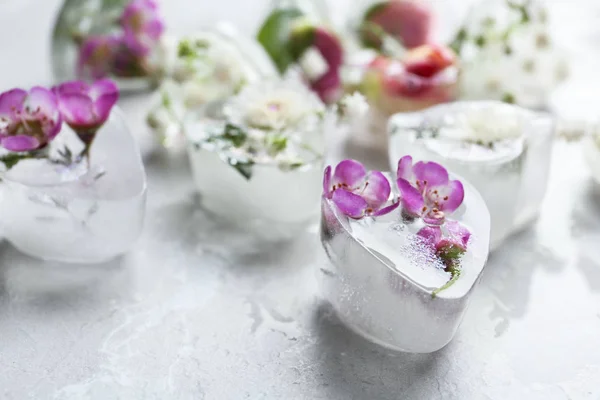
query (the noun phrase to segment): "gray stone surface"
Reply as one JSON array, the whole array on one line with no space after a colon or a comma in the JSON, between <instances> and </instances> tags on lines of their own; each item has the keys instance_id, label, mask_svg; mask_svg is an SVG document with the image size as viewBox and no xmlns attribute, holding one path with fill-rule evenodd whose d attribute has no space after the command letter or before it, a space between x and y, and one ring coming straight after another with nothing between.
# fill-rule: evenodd
<instances>
[{"instance_id":1,"label":"gray stone surface","mask_svg":"<svg viewBox=\"0 0 600 400\"><path fill-rule=\"evenodd\" d=\"M118 260L99 266L69 266L40 262L22 255L5 243L0 244L0 399L335 399L480 399L507 400L600 399L600 189L592 183L577 145L556 145L550 185L538 223L508 240L490 259L456 339L443 349L430 355L392 354L369 344L343 328L319 299L316 278L319 265L324 262L315 226L289 245L268 248L256 245L207 217L198 207L185 156L151 157L146 160L149 183L148 210L144 233L134 249ZM21 54L21 70L11 63L6 68L15 78L2 77L3 87L44 81L49 76L32 55L46 26L31 24L34 34L20 26L0 39L9 54ZM41 19L58 1L25 1L10 11ZM142 136L139 107L124 101L135 132ZM1 19L14 25L18 21L4 14ZM23 45L10 44L22 33ZM354 149L354 157L364 154Z\"/></svg>"}]
</instances>

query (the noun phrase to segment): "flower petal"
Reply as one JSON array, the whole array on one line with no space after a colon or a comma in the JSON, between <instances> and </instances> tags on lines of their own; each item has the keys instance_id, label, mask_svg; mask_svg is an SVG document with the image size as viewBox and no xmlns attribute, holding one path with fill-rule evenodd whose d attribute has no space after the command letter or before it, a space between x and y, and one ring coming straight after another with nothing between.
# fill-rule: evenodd
<instances>
[{"instance_id":1,"label":"flower petal","mask_svg":"<svg viewBox=\"0 0 600 400\"><path fill-rule=\"evenodd\" d=\"M378 210L388 201L391 191L391 187L389 182L385 175L379 171L373 171L368 174L365 189L360 194L366 201L369 207L374 210Z\"/></svg>"},{"instance_id":2,"label":"flower petal","mask_svg":"<svg viewBox=\"0 0 600 400\"><path fill-rule=\"evenodd\" d=\"M72 127L86 127L95 125L96 121L94 117L94 105L91 99L86 95L78 93L69 93L60 96L60 109L65 119L65 122Z\"/></svg>"},{"instance_id":3,"label":"flower petal","mask_svg":"<svg viewBox=\"0 0 600 400\"><path fill-rule=\"evenodd\" d=\"M445 225L446 228L453 241L458 245L459 245L466 249L468 243L471 236L471 232L457 221L448 221Z\"/></svg>"},{"instance_id":4,"label":"flower petal","mask_svg":"<svg viewBox=\"0 0 600 400\"><path fill-rule=\"evenodd\" d=\"M360 162L353 160L343 160L336 166L332 182L333 185L341 185L348 188L348 190L357 190L362 188L367 173L365 167Z\"/></svg>"},{"instance_id":5,"label":"flower petal","mask_svg":"<svg viewBox=\"0 0 600 400\"><path fill-rule=\"evenodd\" d=\"M39 141L36 137L24 135L19 135L15 136L10 136L2 138L0 142L1 146L10 151L17 152L22 152L29 151L37 149L40 145Z\"/></svg>"},{"instance_id":6,"label":"flower petal","mask_svg":"<svg viewBox=\"0 0 600 400\"><path fill-rule=\"evenodd\" d=\"M61 94L77 93L84 94L90 92L90 86L85 81L78 80L71 81L65 82L59 85L52 88L52 90L59 98Z\"/></svg>"},{"instance_id":7,"label":"flower petal","mask_svg":"<svg viewBox=\"0 0 600 400\"><path fill-rule=\"evenodd\" d=\"M447 171L444 167L437 163L433 162L422 162L422 161L415 164L413 170L414 170L415 178L420 181L423 185L427 187L438 186L446 185L449 180L449 176Z\"/></svg>"},{"instance_id":8,"label":"flower petal","mask_svg":"<svg viewBox=\"0 0 600 400\"><path fill-rule=\"evenodd\" d=\"M360 196L347 191L342 189L339 189L334 191L332 196L332 200L336 205L341 212L347 216L355 219L359 219L363 217L365 211L368 206L366 201Z\"/></svg>"},{"instance_id":9,"label":"flower petal","mask_svg":"<svg viewBox=\"0 0 600 400\"><path fill-rule=\"evenodd\" d=\"M405 180L409 182L413 182L414 178L413 167L413 161L411 156L408 155L401 158L398 163L397 173L397 177Z\"/></svg>"},{"instance_id":10,"label":"flower petal","mask_svg":"<svg viewBox=\"0 0 600 400\"><path fill-rule=\"evenodd\" d=\"M329 198L331 198L331 193L332 189L331 184L331 166L329 165L325 168L324 172L323 183L323 196L325 196Z\"/></svg>"},{"instance_id":11,"label":"flower petal","mask_svg":"<svg viewBox=\"0 0 600 400\"><path fill-rule=\"evenodd\" d=\"M15 110L21 110L24 101L27 95L27 91L20 89L13 89L0 94L0 116L7 118L15 118Z\"/></svg>"},{"instance_id":12,"label":"flower petal","mask_svg":"<svg viewBox=\"0 0 600 400\"><path fill-rule=\"evenodd\" d=\"M92 87L89 94L94 102L96 118L97 122L102 123L108 118L113 107L119 99L119 90L115 82L109 79L104 79L96 82Z\"/></svg>"},{"instance_id":13,"label":"flower petal","mask_svg":"<svg viewBox=\"0 0 600 400\"><path fill-rule=\"evenodd\" d=\"M417 231L417 236L421 238L425 243L433 249L435 249L437 243L441 240L442 234L441 228L437 226L426 226Z\"/></svg>"},{"instance_id":14,"label":"flower petal","mask_svg":"<svg viewBox=\"0 0 600 400\"><path fill-rule=\"evenodd\" d=\"M451 180L446 186L434 188L438 191L438 209L448 214L449 214L455 211L462 203L464 199L464 188L461 182L457 180Z\"/></svg>"},{"instance_id":15,"label":"flower petal","mask_svg":"<svg viewBox=\"0 0 600 400\"><path fill-rule=\"evenodd\" d=\"M390 205L379 210L373 213L370 214L375 217L385 215L395 210L400 205L400 201L396 201Z\"/></svg>"},{"instance_id":16,"label":"flower petal","mask_svg":"<svg viewBox=\"0 0 600 400\"><path fill-rule=\"evenodd\" d=\"M58 104L56 95L46 88L36 86L31 89L25 99L24 104L25 111L30 110L24 114L26 118L28 113L30 116L34 113L41 113L53 118L53 120L58 112Z\"/></svg>"},{"instance_id":17,"label":"flower petal","mask_svg":"<svg viewBox=\"0 0 600 400\"><path fill-rule=\"evenodd\" d=\"M401 198L404 209L410 214L416 216L421 216L427 209L425 206L424 200L420 192L415 188L405 179L400 178L396 181L401 194Z\"/></svg>"}]
</instances>

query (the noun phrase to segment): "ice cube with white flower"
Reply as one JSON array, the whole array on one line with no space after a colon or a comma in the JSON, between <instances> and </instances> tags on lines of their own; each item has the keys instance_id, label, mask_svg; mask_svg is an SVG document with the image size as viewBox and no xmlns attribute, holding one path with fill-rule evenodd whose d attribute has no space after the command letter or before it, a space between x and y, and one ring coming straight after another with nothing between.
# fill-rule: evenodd
<instances>
[{"instance_id":1,"label":"ice cube with white flower","mask_svg":"<svg viewBox=\"0 0 600 400\"><path fill-rule=\"evenodd\" d=\"M318 97L299 81L285 80L270 80L247 86L237 95L224 102L209 104L201 115L195 115L186 122L186 131L188 139L188 152L195 181L205 209L220 217L250 229L252 233L267 239L285 239L293 236L312 219L318 215L322 158L326 130L335 128L336 117L332 110L328 110Z\"/></svg>"},{"instance_id":2,"label":"ice cube with white flower","mask_svg":"<svg viewBox=\"0 0 600 400\"><path fill-rule=\"evenodd\" d=\"M492 222L491 245L494 250L507 236L530 223L538 215L547 185L554 130L553 120L548 115L495 101L457 102L438 106L416 113L399 113L392 117L389 124L390 140L389 154L392 161L407 152L419 160L427 159L436 161L464 177L481 193L490 211Z\"/></svg>"},{"instance_id":3,"label":"ice cube with white flower","mask_svg":"<svg viewBox=\"0 0 600 400\"><path fill-rule=\"evenodd\" d=\"M461 321L474 288L480 277L488 256L490 222L488 211L482 198L469 183L457 179L438 164L431 162L414 162L410 156L404 156L398 164L397 179L378 171L367 172L361 164L353 160L343 160L333 171L329 166L325 172L322 203L321 239L331 263L321 268L320 278L323 296L346 325L369 340L391 349L408 352L425 353L436 351L446 345L453 337Z\"/></svg>"},{"instance_id":4,"label":"ice cube with white flower","mask_svg":"<svg viewBox=\"0 0 600 400\"><path fill-rule=\"evenodd\" d=\"M210 29L199 30L193 34L175 39L169 51L171 60L166 71L167 77L159 89L153 105L149 111L147 121L149 126L166 148L177 148L179 143L183 142L182 124L187 113L197 111L206 104L228 98L238 92L245 84L257 82L264 78L278 76L274 65L262 47L256 41L242 35L230 24L221 23Z\"/></svg>"}]
</instances>

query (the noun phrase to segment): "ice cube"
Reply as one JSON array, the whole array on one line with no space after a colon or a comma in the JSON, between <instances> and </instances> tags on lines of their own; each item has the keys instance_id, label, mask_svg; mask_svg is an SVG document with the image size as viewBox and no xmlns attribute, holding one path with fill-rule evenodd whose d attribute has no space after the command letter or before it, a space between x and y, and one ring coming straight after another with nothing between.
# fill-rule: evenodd
<instances>
[{"instance_id":1,"label":"ice cube","mask_svg":"<svg viewBox=\"0 0 600 400\"><path fill-rule=\"evenodd\" d=\"M332 265L322 269L321 282L323 295L346 325L373 342L395 350L420 353L433 352L445 346L453 337L463 317L471 294L480 277L488 256L490 223L489 213L483 200L473 186L461 179L465 190L464 203L452 215L472 233L466 253L461 257L461 275L450 287L434 295L435 291L449 280L450 274L443 270L439 260L415 233L419 226L419 222L404 218L401 212L394 212L384 217L366 218L358 221L350 219L341 213L332 201L324 198L322 204L321 240Z\"/></svg>"},{"instance_id":2,"label":"ice cube","mask_svg":"<svg viewBox=\"0 0 600 400\"><path fill-rule=\"evenodd\" d=\"M490 211L492 224L491 246L494 250L510 234L531 222L537 215L546 190L551 152L553 131L553 122L548 116L506 104L491 102L459 102L437 106L421 112L396 114L390 121L389 127L390 137L390 160L398 160L400 155L410 154L417 160L427 159L436 161L465 178L481 193Z\"/></svg>"},{"instance_id":3,"label":"ice cube","mask_svg":"<svg viewBox=\"0 0 600 400\"><path fill-rule=\"evenodd\" d=\"M138 148L125 123L123 114L115 108L107 122L99 131L91 149L91 165L89 169L80 163L64 166L53 164L46 160L27 160L19 162L15 167L2 173L0 215L4 235L13 245L23 252L37 258L64 262L95 263L106 261L128 250L141 232L145 210L146 188L146 176ZM52 150L63 149L65 145L75 153L82 147L75 135L65 127L52 145Z\"/></svg>"},{"instance_id":4,"label":"ice cube","mask_svg":"<svg viewBox=\"0 0 600 400\"><path fill-rule=\"evenodd\" d=\"M268 240L278 240L292 238L312 220L317 220L319 201L322 189L322 160L318 157L301 166L285 169L273 162L242 164L236 165L230 154L199 144L197 135L208 129L206 125L215 122L201 121L188 126L190 142L187 149L195 183L201 197L203 209L229 222L244 228L257 237Z\"/></svg>"}]
</instances>

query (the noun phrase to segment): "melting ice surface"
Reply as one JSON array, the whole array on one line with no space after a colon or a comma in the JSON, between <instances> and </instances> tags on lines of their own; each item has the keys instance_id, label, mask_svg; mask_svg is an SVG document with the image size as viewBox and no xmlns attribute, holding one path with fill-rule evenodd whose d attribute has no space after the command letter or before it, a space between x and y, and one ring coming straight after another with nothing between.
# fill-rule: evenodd
<instances>
[{"instance_id":1,"label":"melting ice surface","mask_svg":"<svg viewBox=\"0 0 600 400\"><path fill-rule=\"evenodd\" d=\"M418 219L413 222L403 221L398 210L385 216L358 220L350 219L338 212L337 217L356 242L366 248L383 264L407 281L429 293L445 284L451 277L441 262L416 234L423 225L422 221ZM472 185L460 177L451 176L451 179L460 179L465 189L465 198L463 203L449 218L458 221L472 233L467 252L461 257L461 277L451 286L438 294L443 298L455 298L464 296L472 287L483 268L487 259L489 246L490 218L488 210L482 198ZM365 265L360 268L377 268L369 265ZM331 203L332 207L336 209L335 205Z\"/></svg>"},{"instance_id":2,"label":"melting ice surface","mask_svg":"<svg viewBox=\"0 0 600 400\"><path fill-rule=\"evenodd\" d=\"M418 221L405 223L399 218L397 213L377 218L367 218L360 220L351 220L350 225L353 236L385 263L408 278L416 284L430 290L443 286L451 277L450 273L444 271L444 265L435 255L432 249L425 244L416 234L422 225ZM468 258L472 258L472 254L467 252L462 258L461 266L469 268Z\"/></svg>"}]
</instances>

